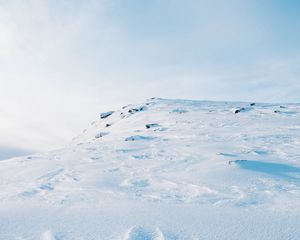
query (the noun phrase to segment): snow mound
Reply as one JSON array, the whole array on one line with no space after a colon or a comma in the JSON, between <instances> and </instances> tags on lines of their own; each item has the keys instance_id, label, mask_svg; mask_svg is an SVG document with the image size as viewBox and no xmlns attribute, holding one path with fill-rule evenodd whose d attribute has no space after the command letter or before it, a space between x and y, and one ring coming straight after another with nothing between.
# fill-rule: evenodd
<instances>
[{"instance_id":1,"label":"snow mound","mask_svg":"<svg viewBox=\"0 0 300 240\"><path fill-rule=\"evenodd\" d=\"M300 104L278 104L171 100L154 98L137 105L128 105L119 110L104 113L66 147L60 150L7 160L0 162L0 239L121 239L135 240L142 239L295 239L300 235L300 123Z\"/></svg>"},{"instance_id":2,"label":"snow mound","mask_svg":"<svg viewBox=\"0 0 300 240\"><path fill-rule=\"evenodd\" d=\"M149 230L147 230L139 226L135 226L135 227L130 228L122 239L123 240L165 240L165 238L163 234L159 228L157 228L153 231Z\"/></svg>"}]
</instances>

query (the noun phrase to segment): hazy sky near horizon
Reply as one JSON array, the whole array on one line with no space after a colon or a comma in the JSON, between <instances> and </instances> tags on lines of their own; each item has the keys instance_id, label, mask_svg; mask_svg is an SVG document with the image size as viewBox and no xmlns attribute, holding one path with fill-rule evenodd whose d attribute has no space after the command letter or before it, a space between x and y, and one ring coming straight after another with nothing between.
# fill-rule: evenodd
<instances>
[{"instance_id":1,"label":"hazy sky near horizon","mask_svg":"<svg viewBox=\"0 0 300 240\"><path fill-rule=\"evenodd\" d=\"M227 0L193 0L179 1L153 0L149 1L137 0L64 0L0 0L0 148L19 149L39 151L61 147L93 120L98 117L99 112L120 107L128 103L141 102L150 97L179 98L230 101L281 102L300 102L300 2L296 0Z\"/></svg>"}]
</instances>

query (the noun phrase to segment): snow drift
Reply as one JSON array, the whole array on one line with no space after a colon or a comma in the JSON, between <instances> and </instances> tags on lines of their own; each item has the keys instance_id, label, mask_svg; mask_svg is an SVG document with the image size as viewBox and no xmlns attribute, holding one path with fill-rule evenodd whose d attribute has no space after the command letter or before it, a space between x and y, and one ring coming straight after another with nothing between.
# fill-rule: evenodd
<instances>
[{"instance_id":1,"label":"snow drift","mask_svg":"<svg viewBox=\"0 0 300 240\"><path fill-rule=\"evenodd\" d=\"M137 105L128 105L117 111L109 111L104 113L65 148L60 150L23 157L0 161L0 239L126 239L131 240L150 239L296 239L300 234L300 104L273 104L171 100L154 98Z\"/></svg>"}]
</instances>

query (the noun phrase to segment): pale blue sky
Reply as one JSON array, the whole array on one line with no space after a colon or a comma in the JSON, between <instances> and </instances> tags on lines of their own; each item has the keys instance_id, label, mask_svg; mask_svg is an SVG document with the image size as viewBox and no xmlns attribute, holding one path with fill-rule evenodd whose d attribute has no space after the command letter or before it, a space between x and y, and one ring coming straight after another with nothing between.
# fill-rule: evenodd
<instances>
[{"instance_id":1,"label":"pale blue sky","mask_svg":"<svg viewBox=\"0 0 300 240\"><path fill-rule=\"evenodd\" d=\"M6 0L0 0L0 148L12 148L30 150L45 150L63 146L102 111L118 107L131 102L139 102L153 96L168 98L180 98L230 101L300 102L300 2L296 0L215 0L205 1L187 0L183 1L149 0L75 0L71 1L55 0Z\"/></svg>"}]
</instances>

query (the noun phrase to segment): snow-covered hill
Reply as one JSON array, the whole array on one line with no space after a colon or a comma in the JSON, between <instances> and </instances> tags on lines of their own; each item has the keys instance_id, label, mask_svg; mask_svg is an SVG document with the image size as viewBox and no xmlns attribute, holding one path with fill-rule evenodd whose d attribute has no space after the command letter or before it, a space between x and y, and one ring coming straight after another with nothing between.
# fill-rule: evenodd
<instances>
[{"instance_id":1,"label":"snow-covered hill","mask_svg":"<svg viewBox=\"0 0 300 240\"><path fill-rule=\"evenodd\" d=\"M142 104L125 106L121 110L102 113L99 118L71 142L65 149L18 158L0 161L0 239L54 239L58 240L73 239L118 239L125 240L154 239L158 240L197 239L299 239L300 233L300 104L282 104L239 103L175 100L168 100L153 98Z\"/></svg>"}]
</instances>

